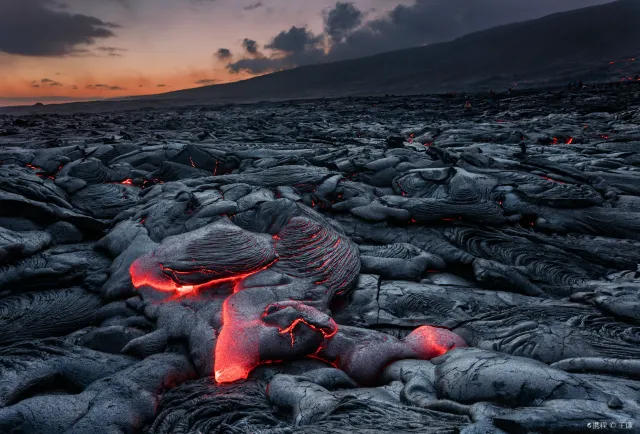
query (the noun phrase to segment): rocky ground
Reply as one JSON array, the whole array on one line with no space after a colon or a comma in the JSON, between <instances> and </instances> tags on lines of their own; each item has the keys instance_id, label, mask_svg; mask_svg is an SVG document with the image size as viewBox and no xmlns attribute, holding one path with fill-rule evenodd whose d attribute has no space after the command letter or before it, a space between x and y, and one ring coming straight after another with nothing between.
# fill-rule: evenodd
<instances>
[{"instance_id":1,"label":"rocky ground","mask_svg":"<svg viewBox=\"0 0 640 434\"><path fill-rule=\"evenodd\" d=\"M0 117L0 433L411 433L640 432L640 85L598 90L521 92L490 104L485 95L471 95L472 111L462 110L467 96L360 98L91 114Z\"/></svg>"}]
</instances>

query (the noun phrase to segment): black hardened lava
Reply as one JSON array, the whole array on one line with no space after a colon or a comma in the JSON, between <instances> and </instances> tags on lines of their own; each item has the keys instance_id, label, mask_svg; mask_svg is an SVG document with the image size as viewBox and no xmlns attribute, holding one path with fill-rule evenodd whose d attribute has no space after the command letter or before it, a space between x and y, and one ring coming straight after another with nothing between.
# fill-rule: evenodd
<instances>
[{"instance_id":1,"label":"black hardened lava","mask_svg":"<svg viewBox=\"0 0 640 434\"><path fill-rule=\"evenodd\" d=\"M521 91L496 96L490 105L485 95L326 99L234 106L193 107L94 114L0 116L0 433L195 433L530 433L639 432L640 417L640 85L596 89Z\"/></svg>"}]
</instances>

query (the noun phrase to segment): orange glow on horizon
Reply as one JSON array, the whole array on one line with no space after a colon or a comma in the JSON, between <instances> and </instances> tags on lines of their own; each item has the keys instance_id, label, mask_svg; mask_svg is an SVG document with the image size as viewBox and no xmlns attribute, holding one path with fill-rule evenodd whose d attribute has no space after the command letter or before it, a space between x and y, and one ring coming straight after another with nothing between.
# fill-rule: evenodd
<instances>
[{"instance_id":1,"label":"orange glow on horizon","mask_svg":"<svg viewBox=\"0 0 640 434\"><path fill-rule=\"evenodd\" d=\"M232 74L224 70L210 70L201 69L169 74L161 74L144 76L135 74L125 75L112 75L107 71L99 76L92 74L72 76L66 75L57 76L39 75L31 73L31 80L20 77L0 75L0 105L3 105L3 100L23 100L27 103L32 102L52 103L79 100L105 99L122 97L150 95L217 84L223 84L247 79L257 76L247 73ZM44 78L60 84L50 85L41 82Z\"/></svg>"}]
</instances>

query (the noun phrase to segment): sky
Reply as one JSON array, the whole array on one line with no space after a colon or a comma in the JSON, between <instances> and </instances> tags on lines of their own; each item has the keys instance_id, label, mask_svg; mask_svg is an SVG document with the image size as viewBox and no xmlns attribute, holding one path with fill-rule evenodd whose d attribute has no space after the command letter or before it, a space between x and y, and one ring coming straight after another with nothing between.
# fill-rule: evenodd
<instances>
[{"instance_id":1,"label":"sky","mask_svg":"<svg viewBox=\"0 0 640 434\"><path fill-rule=\"evenodd\" d=\"M0 106L74 101L150 94L214 84L221 84L298 66L365 56L388 51L450 40L468 33L508 23L541 17L553 13L605 3L612 0L357 0L342 2L330 0L0 0Z\"/></svg>"}]
</instances>

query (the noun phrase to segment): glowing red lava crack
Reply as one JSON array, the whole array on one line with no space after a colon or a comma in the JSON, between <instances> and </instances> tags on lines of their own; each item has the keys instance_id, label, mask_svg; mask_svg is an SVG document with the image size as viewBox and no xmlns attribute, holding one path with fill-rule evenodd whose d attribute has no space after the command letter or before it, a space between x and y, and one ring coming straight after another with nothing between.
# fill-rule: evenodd
<instances>
[{"instance_id":1,"label":"glowing red lava crack","mask_svg":"<svg viewBox=\"0 0 640 434\"><path fill-rule=\"evenodd\" d=\"M231 282L235 283L233 292L237 292L237 283L248 277L266 269L272 266L277 260L277 259L262 267L248 272L227 277L214 279L208 281L201 284L189 285L180 285L166 274L164 274L160 277L154 274L149 270L144 270L141 265L141 259L134 261L129 269L133 284L136 289L145 286L149 286L161 292L175 292L177 296L185 295L197 292L204 289L212 288L219 284ZM163 271L173 274L190 274L187 272L179 272L162 266L158 264Z\"/></svg>"}]
</instances>

